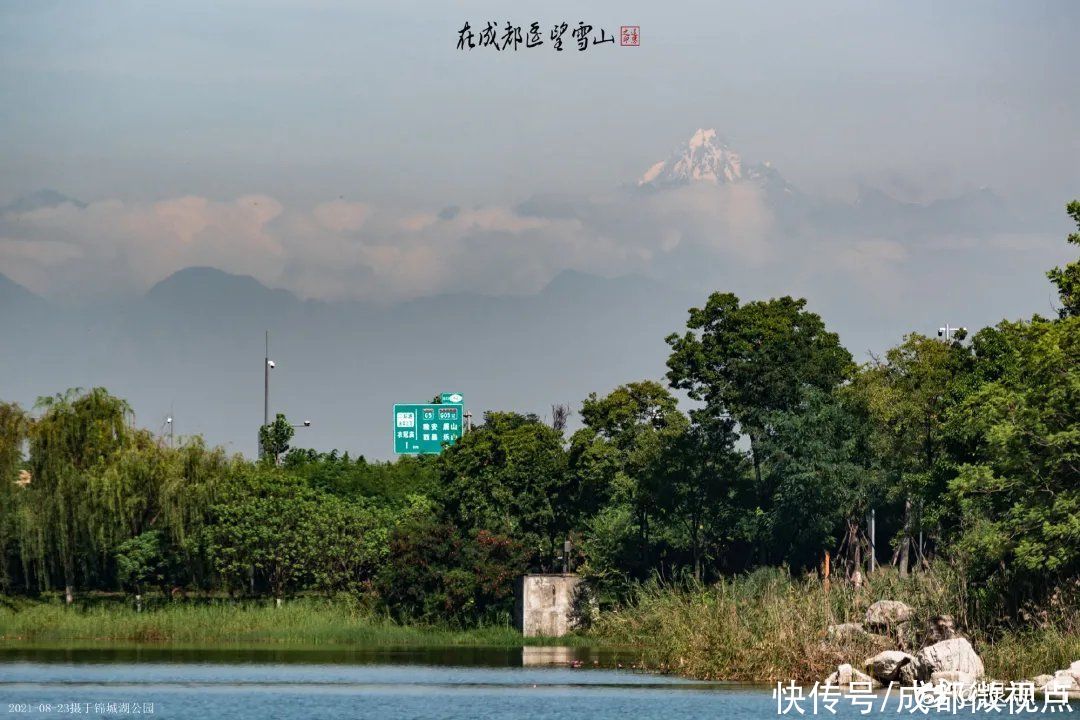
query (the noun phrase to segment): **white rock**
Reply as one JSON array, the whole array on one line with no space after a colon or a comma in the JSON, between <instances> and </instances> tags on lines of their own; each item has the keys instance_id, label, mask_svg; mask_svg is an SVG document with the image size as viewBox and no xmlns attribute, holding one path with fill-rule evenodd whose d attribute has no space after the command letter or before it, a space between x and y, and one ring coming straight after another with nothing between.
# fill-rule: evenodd
<instances>
[{"instance_id":1,"label":"white rock","mask_svg":"<svg viewBox=\"0 0 1080 720\"><path fill-rule=\"evenodd\" d=\"M865 625L870 628L877 629L885 629L894 628L902 623L907 622L911 619L913 613L912 608L903 602L890 600L881 600L871 605L867 610L865 618Z\"/></svg>"},{"instance_id":2,"label":"white rock","mask_svg":"<svg viewBox=\"0 0 1080 720\"><path fill-rule=\"evenodd\" d=\"M1035 688L1042 689L1045 685L1053 680L1053 675L1047 674L1041 674L1031 679L1030 681Z\"/></svg>"},{"instance_id":3,"label":"white rock","mask_svg":"<svg viewBox=\"0 0 1080 720\"><path fill-rule=\"evenodd\" d=\"M939 671L931 674L930 678L930 682L934 684L945 682L954 685L972 685L976 679L967 673L959 671Z\"/></svg>"},{"instance_id":4,"label":"white rock","mask_svg":"<svg viewBox=\"0 0 1080 720\"><path fill-rule=\"evenodd\" d=\"M1068 671L1080 684L1080 659L1072 663L1068 669Z\"/></svg>"},{"instance_id":5,"label":"white rock","mask_svg":"<svg viewBox=\"0 0 1080 720\"><path fill-rule=\"evenodd\" d=\"M1045 691L1059 692L1066 691L1071 693L1080 691L1080 683L1072 674L1070 670L1059 670L1054 675L1050 681L1041 688Z\"/></svg>"},{"instance_id":6,"label":"white rock","mask_svg":"<svg viewBox=\"0 0 1080 720\"><path fill-rule=\"evenodd\" d=\"M976 679L984 677L984 666L980 657L976 654L969 641L965 638L955 638L935 643L920 650L915 659L920 679L929 679L935 672L954 671L965 673Z\"/></svg>"},{"instance_id":7,"label":"white rock","mask_svg":"<svg viewBox=\"0 0 1080 720\"><path fill-rule=\"evenodd\" d=\"M873 687L879 684L870 676L854 668L849 664L843 664L838 666L837 671L833 673L826 679L825 684L835 686L850 686L853 682L868 683Z\"/></svg>"},{"instance_id":8,"label":"white rock","mask_svg":"<svg viewBox=\"0 0 1080 720\"><path fill-rule=\"evenodd\" d=\"M858 682L863 684L868 683L873 687L881 685L869 675L857 669L852 669L851 679L852 683Z\"/></svg>"},{"instance_id":9,"label":"white rock","mask_svg":"<svg viewBox=\"0 0 1080 720\"><path fill-rule=\"evenodd\" d=\"M852 666L849 664L842 664L838 666L837 670L828 677L825 682L827 685L842 686L850 685L852 673Z\"/></svg>"}]
</instances>

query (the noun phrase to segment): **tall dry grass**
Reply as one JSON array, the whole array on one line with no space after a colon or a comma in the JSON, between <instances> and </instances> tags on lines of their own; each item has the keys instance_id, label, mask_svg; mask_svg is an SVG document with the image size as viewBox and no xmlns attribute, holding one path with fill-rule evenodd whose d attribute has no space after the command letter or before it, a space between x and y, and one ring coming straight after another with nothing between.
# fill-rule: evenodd
<instances>
[{"instance_id":1,"label":"tall dry grass","mask_svg":"<svg viewBox=\"0 0 1080 720\"><path fill-rule=\"evenodd\" d=\"M822 680L841 663L848 662L859 668L863 660L879 651L897 646L896 641L873 637L854 637L825 642L829 625L862 621L870 604L881 599L901 600L913 607L916 639L936 614L951 614L961 632L970 637L984 659L991 678L1018 679L1064 667L1080 656L1080 638L1069 624L1052 624L1025 632L977 627L969 616L966 584L958 572L943 566L903 578L889 568L874 574L861 588L834 582L828 589L816 578L795 579L782 569L767 569L705 585L688 583L679 587L654 583L645 584L628 607L603 614L591 632L611 643L636 648L645 666L703 679L754 682Z\"/></svg>"}]
</instances>

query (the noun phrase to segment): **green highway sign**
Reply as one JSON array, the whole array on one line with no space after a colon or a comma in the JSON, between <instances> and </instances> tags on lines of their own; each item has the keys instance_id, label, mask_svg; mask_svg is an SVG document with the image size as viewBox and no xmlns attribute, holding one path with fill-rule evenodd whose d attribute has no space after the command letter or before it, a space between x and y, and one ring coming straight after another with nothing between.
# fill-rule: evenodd
<instances>
[{"instance_id":1,"label":"green highway sign","mask_svg":"<svg viewBox=\"0 0 1080 720\"><path fill-rule=\"evenodd\" d=\"M395 454L428 454L441 452L445 444L451 444L461 437L463 429L463 404L395 404L393 411Z\"/></svg>"},{"instance_id":2,"label":"green highway sign","mask_svg":"<svg viewBox=\"0 0 1080 720\"><path fill-rule=\"evenodd\" d=\"M440 403L445 404L463 404L463 396L459 393L444 392L440 394Z\"/></svg>"}]
</instances>

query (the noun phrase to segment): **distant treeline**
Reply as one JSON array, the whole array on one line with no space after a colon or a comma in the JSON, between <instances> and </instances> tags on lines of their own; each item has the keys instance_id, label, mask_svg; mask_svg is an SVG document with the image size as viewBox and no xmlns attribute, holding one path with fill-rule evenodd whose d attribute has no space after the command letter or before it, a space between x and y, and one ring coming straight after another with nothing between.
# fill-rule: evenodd
<instances>
[{"instance_id":1,"label":"distant treeline","mask_svg":"<svg viewBox=\"0 0 1080 720\"><path fill-rule=\"evenodd\" d=\"M973 334L934 338L911 334L881 357L859 366L821 319L792 297L749 302L718 292L690 311L686 328L670 336L667 382L634 381L581 402L581 428L567 437L561 410L552 426L531 415L496 411L439 457L404 457L390 464L290 447L285 418L263 432L268 457L254 463L190 438L177 447L130 423L126 404L101 388L42 399L33 412L0 403L0 577L5 593L100 590L228 593L280 597L301 592L354 593L402 618L469 623L508 613L514 578L525 570L561 570L564 540L571 540L570 563L594 583L605 602L619 602L638 582L654 576L708 580L770 564L813 571L829 551L836 574L866 573L871 559L915 572L937 557L967 574L972 603L1005 620L1078 581L1080 566L1080 262L1049 272L1060 296L1059 318L1003 322ZM867 518L876 516L876 548L871 549ZM1080 228L1080 202L1068 209Z\"/></svg>"}]
</instances>

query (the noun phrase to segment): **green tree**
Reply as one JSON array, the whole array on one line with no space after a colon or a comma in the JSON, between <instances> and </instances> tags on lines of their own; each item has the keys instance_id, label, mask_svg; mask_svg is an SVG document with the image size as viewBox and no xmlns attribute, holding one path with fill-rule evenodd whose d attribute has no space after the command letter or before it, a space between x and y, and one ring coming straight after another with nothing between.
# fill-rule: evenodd
<instances>
[{"instance_id":1,"label":"green tree","mask_svg":"<svg viewBox=\"0 0 1080 720\"><path fill-rule=\"evenodd\" d=\"M666 339L672 351L668 361L668 377L673 387L686 390L690 398L704 402L703 413L714 418L733 417L750 440L752 457L758 482L762 484L760 456L756 449L767 429L770 413L787 410L799 404L806 386L829 391L850 375L854 368L850 353L840 345L838 335L827 330L820 316L805 310L806 300L787 297L741 304L732 293L713 293L703 308L690 308L686 332L682 335L672 334Z\"/></svg>"},{"instance_id":2,"label":"green tree","mask_svg":"<svg viewBox=\"0 0 1080 720\"><path fill-rule=\"evenodd\" d=\"M665 387L653 381L640 381L619 386L605 397L593 393L583 402L580 414L585 425L570 438L569 467L576 486L575 505L585 526L584 538L587 566L583 569L604 586L620 592L627 589L631 580L647 577L656 565L663 544L664 526L655 527L664 509L667 472L660 478L663 454L687 429L689 420L677 409L677 401Z\"/></svg>"},{"instance_id":3,"label":"green tree","mask_svg":"<svg viewBox=\"0 0 1080 720\"><path fill-rule=\"evenodd\" d=\"M978 586L998 588L996 594L1008 593L1016 603L1048 591L1063 580L1080 576L1080 317L1072 316L1050 323L1037 318L1030 322L1006 322L978 334L992 336L990 361L998 377L980 386L951 415L950 424L973 439L975 451L948 486L961 509L960 530L955 545L971 563L971 576Z\"/></svg>"},{"instance_id":4,"label":"green tree","mask_svg":"<svg viewBox=\"0 0 1080 720\"><path fill-rule=\"evenodd\" d=\"M295 430L284 414L278 413L272 423L262 426L259 431L259 444L264 458L271 460L277 465L283 456L288 452Z\"/></svg>"},{"instance_id":5,"label":"green tree","mask_svg":"<svg viewBox=\"0 0 1080 720\"><path fill-rule=\"evenodd\" d=\"M161 533L155 530L143 533L120 543L115 553L118 580L120 585L140 594L147 584L162 584L165 579L165 560Z\"/></svg>"},{"instance_id":6,"label":"green tree","mask_svg":"<svg viewBox=\"0 0 1080 720\"><path fill-rule=\"evenodd\" d=\"M853 410L841 395L810 387L797 407L773 414L769 419L771 430L762 443L769 483L775 493L767 521L773 548L772 561L801 569L812 568L819 562L824 551L837 548L846 535L848 546L848 572L855 570L862 561L857 527L868 510L873 488L867 479L867 431L863 417Z\"/></svg>"},{"instance_id":7,"label":"green tree","mask_svg":"<svg viewBox=\"0 0 1080 720\"><path fill-rule=\"evenodd\" d=\"M390 533L389 558L376 577L379 594L391 614L400 619L468 625L484 620L504 623L509 621L515 581L526 570L528 553L521 543L505 535L481 529L464 532L435 513L413 511Z\"/></svg>"},{"instance_id":8,"label":"green tree","mask_svg":"<svg viewBox=\"0 0 1080 720\"><path fill-rule=\"evenodd\" d=\"M702 408L691 411L691 417L707 436L723 436L726 424L733 419L749 440L756 498L748 512L761 518L768 515L778 477L775 473L762 470L765 459L762 444L771 430L771 419L798 406L808 388L829 392L848 377L854 368L850 353L840 345L837 334L827 331L821 317L805 310L806 300L787 297L741 304L732 293L713 293L703 308L691 308L686 333L669 335L668 378L674 388L685 390L691 399L704 403ZM758 555L764 560L765 544L759 544Z\"/></svg>"},{"instance_id":9,"label":"green tree","mask_svg":"<svg viewBox=\"0 0 1080 720\"><path fill-rule=\"evenodd\" d=\"M562 434L529 415L492 412L485 415L484 423L444 450L439 459L440 485L438 496L451 523L466 532L482 529L517 539L528 549L542 569L554 569L556 552L573 525L572 484L568 476Z\"/></svg>"},{"instance_id":10,"label":"green tree","mask_svg":"<svg viewBox=\"0 0 1080 720\"><path fill-rule=\"evenodd\" d=\"M7 591L13 582L13 567L18 551L20 536L16 515L19 510L18 497L33 479L23 467L24 450L30 427L30 416L17 404L0 402L0 590Z\"/></svg>"},{"instance_id":11,"label":"green tree","mask_svg":"<svg viewBox=\"0 0 1080 720\"><path fill-rule=\"evenodd\" d=\"M948 521L948 508L941 502L949 479L956 470L944 425L948 410L962 400L975 381L971 374L971 350L958 340L942 341L912 333L900 345L887 351L886 356L863 367L847 392L863 402L871 427L870 446L879 483L888 489L887 500L894 506L890 515L899 516L903 522L897 530L893 560L904 574L908 571L912 552L922 552L914 541L920 530L936 535L937 528Z\"/></svg>"},{"instance_id":12,"label":"green tree","mask_svg":"<svg viewBox=\"0 0 1080 720\"><path fill-rule=\"evenodd\" d=\"M388 550L388 537L392 522L389 511L381 510L368 500L348 501L331 495L319 494L317 510L306 518L305 536L316 540L304 544L312 552L307 561L315 587L329 594L336 592L360 592L370 587L376 573L386 558Z\"/></svg>"},{"instance_id":13,"label":"green tree","mask_svg":"<svg viewBox=\"0 0 1080 720\"><path fill-rule=\"evenodd\" d=\"M316 494L273 469L261 468L238 481L230 491L230 497L211 508L212 521L203 530L203 547L215 570L232 591L268 592L278 600L294 592L310 579L310 559L316 552L319 539L309 533L309 518L321 511Z\"/></svg>"},{"instance_id":14,"label":"green tree","mask_svg":"<svg viewBox=\"0 0 1080 720\"><path fill-rule=\"evenodd\" d=\"M124 401L111 395L102 387L85 392L73 390L65 394L40 399L38 405L44 413L32 426L30 436L30 471L33 479L23 499L36 509L35 513L22 516L35 526L22 531L39 539L33 546L26 548L46 585L52 571L62 576L68 603L73 601L74 588L80 579L88 580L98 568L102 557L107 557L109 549L101 547L95 525L99 520L93 512L92 482L122 450L130 436L127 420L129 409Z\"/></svg>"},{"instance_id":15,"label":"green tree","mask_svg":"<svg viewBox=\"0 0 1080 720\"><path fill-rule=\"evenodd\" d=\"M1057 288L1062 306L1058 310L1061 318L1080 316L1080 259L1067 264L1063 267L1051 269L1046 275ZM1070 233L1066 239L1069 244L1080 245L1080 201L1074 200L1068 204L1066 209L1068 214L1076 224L1078 232Z\"/></svg>"}]
</instances>

